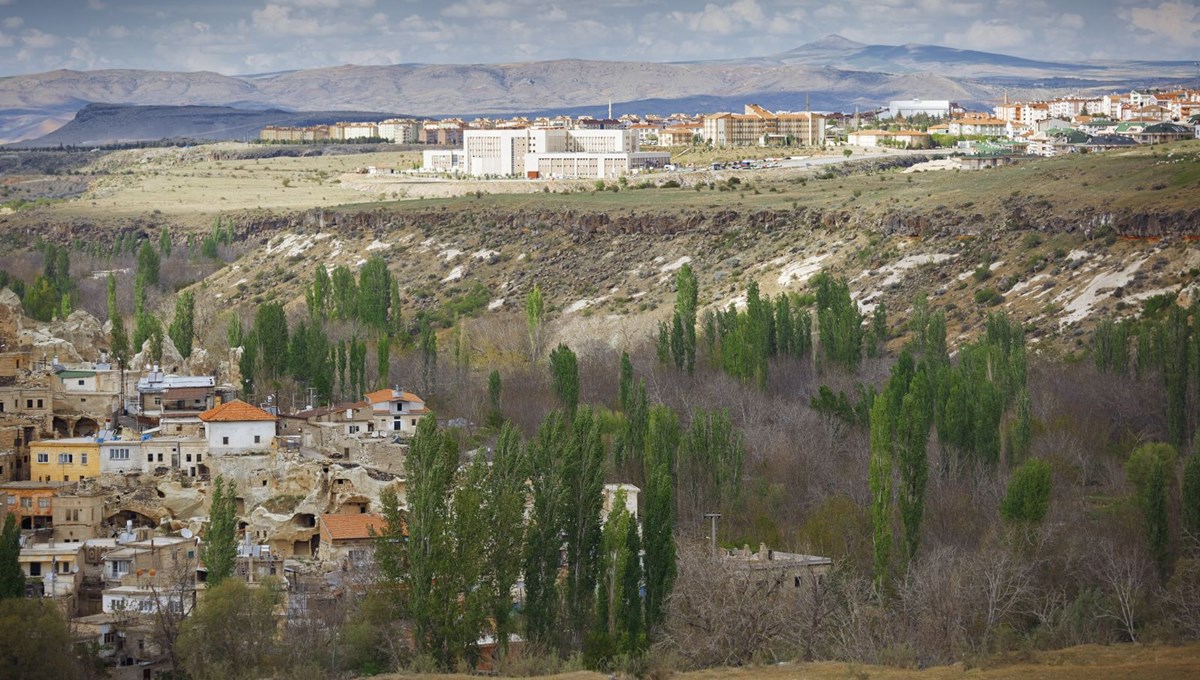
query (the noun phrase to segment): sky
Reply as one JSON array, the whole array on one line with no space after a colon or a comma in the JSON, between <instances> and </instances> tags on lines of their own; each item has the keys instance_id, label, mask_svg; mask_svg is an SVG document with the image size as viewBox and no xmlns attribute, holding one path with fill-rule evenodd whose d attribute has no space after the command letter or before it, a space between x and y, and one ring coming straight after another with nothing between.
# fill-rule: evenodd
<instances>
[{"instance_id":1,"label":"sky","mask_svg":"<svg viewBox=\"0 0 1200 680\"><path fill-rule=\"evenodd\" d=\"M132 68L177 71L209 71L237 75L347 64L448 63L500 63L568 58L646 61L683 61L761 56L781 52L834 33L869 44L928 43L1052 60L1159 59L1200 61L1200 0L885 0L828 2L803 0L5 0L0 0L0 76L70 69Z\"/></svg>"}]
</instances>

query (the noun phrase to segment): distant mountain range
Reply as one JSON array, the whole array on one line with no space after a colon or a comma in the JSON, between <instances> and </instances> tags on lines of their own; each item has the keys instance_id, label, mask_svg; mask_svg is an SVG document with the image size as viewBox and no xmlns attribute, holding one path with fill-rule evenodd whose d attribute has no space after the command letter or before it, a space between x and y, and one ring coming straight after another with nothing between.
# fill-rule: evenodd
<instances>
[{"instance_id":1,"label":"distant mountain range","mask_svg":"<svg viewBox=\"0 0 1200 680\"><path fill-rule=\"evenodd\" d=\"M440 116L558 112L602 114L611 99L616 113L670 113L738 109L748 100L776 109L802 110L808 97L817 110L871 108L896 98L951 99L970 106L991 106L1007 91L1019 98L1074 92L1097 92L1195 80L1193 62L1102 62L1079 64L1044 62L1004 55L927 45L863 45L836 35L775 55L732 60L666 63L563 60L513 64L344 66L245 76L133 70L59 71L0 78L0 143L38 139L71 121L51 142L84 144L186 136L205 139L243 137L248 126L294 121L274 112L402 111L413 116ZM134 116L111 115L115 109L84 109L94 103L160 107ZM225 107L236 111L169 112L167 108L182 106ZM347 118L339 112L323 121ZM85 120L71 122L81 112Z\"/></svg>"}]
</instances>

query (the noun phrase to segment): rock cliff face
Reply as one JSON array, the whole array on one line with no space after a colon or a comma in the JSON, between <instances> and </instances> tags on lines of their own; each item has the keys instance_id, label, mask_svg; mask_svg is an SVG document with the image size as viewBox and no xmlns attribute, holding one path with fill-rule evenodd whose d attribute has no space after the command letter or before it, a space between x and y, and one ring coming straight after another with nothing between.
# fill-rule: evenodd
<instances>
[{"instance_id":1,"label":"rock cliff face","mask_svg":"<svg viewBox=\"0 0 1200 680\"><path fill-rule=\"evenodd\" d=\"M61 362L97 361L109 345L108 336L99 322L86 311L76 310L65 319L46 323L39 322L25 316L20 300L10 289L0 289L0 340L12 349L23 348L31 349L37 359L57 357Z\"/></svg>"}]
</instances>

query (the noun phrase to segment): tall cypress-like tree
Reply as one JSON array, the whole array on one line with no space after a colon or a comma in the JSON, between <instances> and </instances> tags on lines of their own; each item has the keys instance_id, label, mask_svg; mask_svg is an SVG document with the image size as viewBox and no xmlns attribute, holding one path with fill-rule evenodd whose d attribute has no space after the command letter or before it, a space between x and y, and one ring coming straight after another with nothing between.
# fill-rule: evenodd
<instances>
[{"instance_id":1,"label":"tall cypress-like tree","mask_svg":"<svg viewBox=\"0 0 1200 680\"><path fill-rule=\"evenodd\" d=\"M160 258L158 253L149 241L144 241L138 253L137 262L137 271L136 276L141 279L148 285L157 286L160 280Z\"/></svg>"},{"instance_id":2,"label":"tall cypress-like tree","mask_svg":"<svg viewBox=\"0 0 1200 680\"><path fill-rule=\"evenodd\" d=\"M535 362L540 358L542 345L542 332L545 314L545 304L540 286L535 283L525 300L525 306L526 320L530 343L530 359Z\"/></svg>"},{"instance_id":3,"label":"tall cypress-like tree","mask_svg":"<svg viewBox=\"0 0 1200 680\"><path fill-rule=\"evenodd\" d=\"M680 439L678 420L673 411L666 406L657 406L650 410L646 446L645 463L646 467L645 514L643 528L645 558L645 606L647 629L651 633L665 621L667 598L671 591L676 574L676 547L674 541L674 497L672 480L674 464Z\"/></svg>"},{"instance_id":4,"label":"tall cypress-like tree","mask_svg":"<svg viewBox=\"0 0 1200 680\"><path fill-rule=\"evenodd\" d=\"M556 648L560 645L562 632L559 623L560 600L557 585L567 504L565 484L562 473L562 453L570 436L570 422L561 411L552 411L543 421L536 436L528 445L530 493L530 507L525 540L524 574L526 595L524 613L526 635L532 642Z\"/></svg>"},{"instance_id":5,"label":"tall cypress-like tree","mask_svg":"<svg viewBox=\"0 0 1200 680\"><path fill-rule=\"evenodd\" d=\"M325 264L317 265L312 283L306 289L306 305L310 320L315 323L323 321L327 318L331 295L332 284Z\"/></svg>"},{"instance_id":6,"label":"tall cypress-like tree","mask_svg":"<svg viewBox=\"0 0 1200 680\"><path fill-rule=\"evenodd\" d=\"M696 332L698 297L698 283L690 264L684 263L676 274L676 298L674 310L673 325L679 338L678 347L673 346L676 365L691 374L694 370L696 346Z\"/></svg>"},{"instance_id":7,"label":"tall cypress-like tree","mask_svg":"<svg viewBox=\"0 0 1200 680\"><path fill-rule=\"evenodd\" d=\"M549 356L552 388L560 403L570 413L574 413L578 405L580 386L577 359L575 353L564 344L560 344Z\"/></svg>"},{"instance_id":8,"label":"tall cypress-like tree","mask_svg":"<svg viewBox=\"0 0 1200 680\"><path fill-rule=\"evenodd\" d=\"M25 596L25 577L19 563L20 547L20 528L15 514L9 512L4 519L3 529L0 533L0 600L11 598L20 598Z\"/></svg>"},{"instance_id":9,"label":"tall cypress-like tree","mask_svg":"<svg viewBox=\"0 0 1200 680\"><path fill-rule=\"evenodd\" d=\"M236 490L232 482L226 483L223 477L218 475L214 482L214 487L210 508L210 522L201 549L201 558L207 570L206 582L210 588L215 587L223 580L233 575L236 564L236 549L237 545L236 532L237 525L236 506Z\"/></svg>"},{"instance_id":10,"label":"tall cypress-like tree","mask_svg":"<svg viewBox=\"0 0 1200 680\"><path fill-rule=\"evenodd\" d=\"M876 399L871 411L870 426L869 480L871 503L870 512L873 530L874 583L877 590L882 591L887 581L891 559L892 533L892 480L893 448L892 433L894 420L889 400L881 397Z\"/></svg>"},{"instance_id":11,"label":"tall cypress-like tree","mask_svg":"<svg viewBox=\"0 0 1200 680\"><path fill-rule=\"evenodd\" d=\"M282 305L275 301L258 305L254 322L254 331L261 359L260 363L263 377L269 381L278 379L286 374L288 359L288 325Z\"/></svg>"},{"instance_id":12,"label":"tall cypress-like tree","mask_svg":"<svg viewBox=\"0 0 1200 680\"><path fill-rule=\"evenodd\" d=\"M620 364L619 380L618 385L618 401L622 411L628 412L633 389L633 367L628 352L623 351Z\"/></svg>"},{"instance_id":13,"label":"tall cypress-like tree","mask_svg":"<svg viewBox=\"0 0 1200 680\"><path fill-rule=\"evenodd\" d=\"M915 559L919 543L928 476L928 464L927 443L933 416L932 407L933 401L931 385L926 367L922 365L916 372L902 401L896 425L897 459L899 470L899 507L908 561Z\"/></svg>"},{"instance_id":14,"label":"tall cypress-like tree","mask_svg":"<svg viewBox=\"0 0 1200 680\"><path fill-rule=\"evenodd\" d=\"M606 457L601 437L600 425L590 408L582 408L575 413L571 440L563 459L563 479L566 503L564 519L567 565L567 576L565 584L565 597L572 635L572 649L582 649L583 636L590 625L594 610L601 528L600 516L603 503L603 488Z\"/></svg>"},{"instance_id":15,"label":"tall cypress-like tree","mask_svg":"<svg viewBox=\"0 0 1200 680\"><path fill-rule=\"evenodd\" d=\"M517 429L511 423L505 423L500 432L483 493L486 512L487 539L484 544L485 571L483 581L490 603L489 612L496 638L502 649L507 649L509 637L512 632L512 587L520 576L523 559L526 499L526 482L529 478L528 464Z\"/></svg>"},{"instance_id":16,"label":"tall cypress-like tree","mask_svg":"<svg viewBox=\"0 0 1200 680\"><path fill-rule=\"evenodd\" d=\"M1193 543L1200 543L1200 450L1189 456L1184 465L1181 499L1182 503L1183 529ZM1197 437L1197 445L1200 449L1200 437Z\"/></svg>"},{"instance_id":17,"label":"tall cypress-like tree","mask_svg":"<svg viewBox=\"0 0 1200 680\"><path fill-rule=\"evenodd\" d=\"M1173 471L1177 454L1175 448L1168 444L1146 444L1135 450L1125 464L1127 475L1135 490L1135 500L1143 515L1143 521L1148 543L1161 575L1166 575L1169 570L1170 556L1170 544L1168 510L1168 493L1173 484Z\"/></svg>"},{"instance_id":18,"label":"tall cypress-like tree","mask_svg":"<svg viewBox=\"0 0 1200 680\"><path fill-rule=\"evenodd\" d=\"M376 345L376 355L377 373L376 388L381 389L387 387L390 379L390 339L385 335L381 335L378 339Z\"/></svg>"},{"instance_id":19,"label":"tall cypress-like tree","mask_svg":"<svg viewBox=\"0 0 1200 680\"><path fill-rule=\"evenodd\" d=\"M357 318L368 326L377 330L386 330L387 326L392 277L382 256L374 255L360 269L357 300Z\"/></svg>"},{"instance_id":20,"label":"tall cypress-like tree","mask_svg":"<svg viewBox=\"0 0 1200 680\"><path fill-rule=\"evenodd\" d=\"M427 398L436 391L437 373L437 357L438 353L437 338L435 333L427 318L422 320L420 335L420 346L422 357L422 373L423 389Z\"/></svg>"},{"instance_id":21,"label":"tall cypress-like tree","mask_svg":"<svg viewBox=\"0 0 1200 680\"><path fill-rule=\"evenodd\" d=\"M174 317L168 329L168 334L181 356L185 359L190 357L193 349L194 327L194 309L195 297L193 291L185 291L180 293L176 299L175 312Z\"/></svg>"},{"instance_id":22,"label":"tall cypress-like tree","mask_svg":"<svg viewBox=\"0 0 1200 680\"><path fill-rule=\"evenodd\" d=\"M111 324L111 346L112 358L123 365L127 363L130 357L129 339L126 332L123 319L120 314L117 304L116 295L116 283L114 275L110 272L107 278L107 297L108 313Z\"/></svg>"}]
</instances>

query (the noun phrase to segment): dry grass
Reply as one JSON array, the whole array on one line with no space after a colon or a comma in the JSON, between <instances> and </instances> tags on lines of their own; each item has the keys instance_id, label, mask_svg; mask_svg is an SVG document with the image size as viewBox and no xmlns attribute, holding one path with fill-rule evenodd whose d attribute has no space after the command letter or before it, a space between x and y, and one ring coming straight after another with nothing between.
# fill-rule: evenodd
<instances>
[{"instance_id":1,"label":"dry grass","mask_svg":"<svg viewBox=\"0 0 1200 680\"><path fill-rule=\"evenodd\" d=\"M1103 646L1089 645L1057 651L1037 653L1032 661L1017 663L997 663L989 667L968 669L961 664L927 669L919 671L866 665L828 662L731 669L725 668L678 674L673 677L683 680L856 680L946 680L963 678L977 680L1021 680L1037 678L1053 680L1189 680L1200 677L1200 643L1184 646L1124 645ZM383 678L422 680L468 680L469 675L390 675ZM605 680L609 675L577 672L544 677L548 680Z\"/></svg>"}]
</instances>

